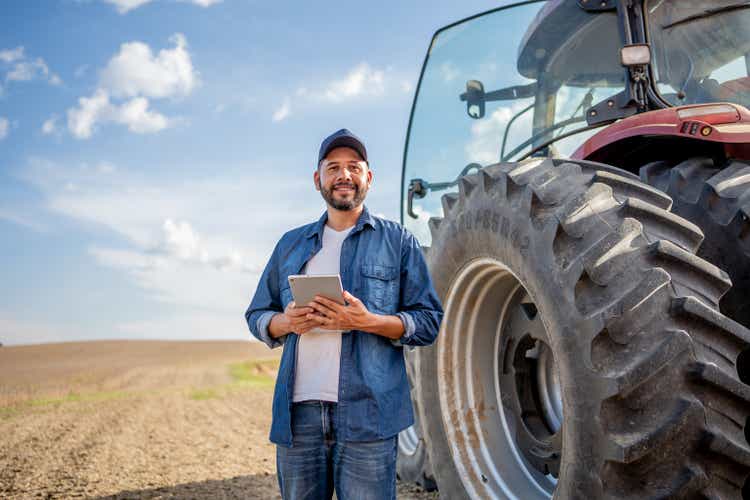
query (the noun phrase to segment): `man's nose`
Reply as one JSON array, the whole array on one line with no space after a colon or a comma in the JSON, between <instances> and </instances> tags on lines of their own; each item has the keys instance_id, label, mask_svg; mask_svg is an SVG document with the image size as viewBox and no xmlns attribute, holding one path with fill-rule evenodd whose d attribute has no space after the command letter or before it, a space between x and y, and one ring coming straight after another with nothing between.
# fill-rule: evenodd
<instances>
[{"instance_id":1,"label":"man's nose","mask_svg":"<svg viewBox=\"0 0 750 500\"><path fill-rule=\"evenodd\" d=\"M348 168L341 168L339 174L338 179L341 180L351 181L352 175Z\"/></svg>"}]
</instances>

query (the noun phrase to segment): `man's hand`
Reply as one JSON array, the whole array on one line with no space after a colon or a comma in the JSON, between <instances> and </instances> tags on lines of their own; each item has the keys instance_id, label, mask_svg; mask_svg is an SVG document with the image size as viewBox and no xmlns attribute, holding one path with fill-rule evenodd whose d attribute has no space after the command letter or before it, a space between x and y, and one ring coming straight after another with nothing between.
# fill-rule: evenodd
<instances>
[{"instance_id":1,"label":"man's hand","mask_svg":"<svg viewBox=\"0 0 750 500\"><path fill-rule=\"evenodd\" d=\"M314 312L307 313L306 317L322 328L332 330L361 330L366 331L372 326L375 318L373 314L369 312L360 299L356 298L347 291L344 291L342 295L349 305L341 305L330 299L316 295L314 301L309 303L308 307L314 309Z\"/></svg>"},{"instance_id":2,"label":"man's hand","mask_svg":"<svg viewBox=\"0 0 750 500\"><path fill-rule=\"evenodd\" d=\"M303 334L320 325L319 322L308 318L306 316L313 312L313 309L309 307L296 307L295 301L291 301L287 306L283 314L284 315L285 325L284 329L287 330L287 333L293 332L299 334Z\"/></svg>"}]
</instances>

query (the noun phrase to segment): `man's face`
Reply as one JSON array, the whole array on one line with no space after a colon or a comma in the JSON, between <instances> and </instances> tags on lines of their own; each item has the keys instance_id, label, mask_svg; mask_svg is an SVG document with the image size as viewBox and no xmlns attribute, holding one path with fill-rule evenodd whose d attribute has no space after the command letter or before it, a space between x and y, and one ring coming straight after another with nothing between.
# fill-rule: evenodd
<instances>
[{"instance_id":1,"label":"man's face","mask_svg":"<svg viewBox=\"0 0 750 500\"><path fill-rule=\"evenodd\" d=\"M339 147L331 150L321 163L314 175L315 185L328 205L338 210L349 211L361 205L365 198L372 180L372 172L355 150L347 147Z\"/></svg>"}]
</instances>

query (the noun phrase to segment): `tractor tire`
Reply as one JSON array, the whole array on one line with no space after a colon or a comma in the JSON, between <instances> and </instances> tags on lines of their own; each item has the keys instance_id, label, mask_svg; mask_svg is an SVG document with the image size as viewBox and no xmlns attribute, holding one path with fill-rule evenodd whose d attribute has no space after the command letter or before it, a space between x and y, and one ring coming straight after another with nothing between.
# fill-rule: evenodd
<instances>
[{"instance_id":1,"label":"tractor tire","mask_svg":"<svg viewBox=\"0 0 750 500\"><path fill-rule=\"evenodd\" d=\"M419 368L418 391L422 429L441 498L592 498L739 498L750 474L750 449L745 428L750 416L750 387L739 379L737 365L750 362L750 332L718 312L718 301L731 284L725 272L694 255L703 238L698 227L668 211L672 201L661 192L604 165L580 161L530 159L524 162L495 164L460 179L458 194L443 195L444 219L431 218L432 245L426 255L433 282L446 311L436 344L416 350Z\"/></svg>"},{"instance_id":2,"label":"tractor tire","mask_svg":"<svg viewBox=\"0 0 750 500\"><path fill-rule=\"evenodd\" d=\"M705 238L697 253L698 256L727 271L733 284L732 288L722 298L719 305L721 313L750 328L750 249L750 163L736 160L721 162L708 158L692 158L675 165L664 161L654 162L641 168L640 174L643 181L665 192L672 198L674 203L671 211L697 225L703 231Z\"/></svg>"},{"instance_id":3,"label":"tractor tire","mask_svg":"<svg viewBox=\"0 0 750 500\"><path fill-rule=\"evenodd\" d=\"M398 441L399 446L397 462L397 476L399 480L411 483L415 483L427 491L434 491L437 487L435 483L431 465L428 455L420 424L423 418L422 409L420 405L421 399L417 393L420 387L416 382L419 378L419 361L416 355L416 349L405 347L404 353L415 417L415 424L399 434Z\"/></svg>"}]
</instances>

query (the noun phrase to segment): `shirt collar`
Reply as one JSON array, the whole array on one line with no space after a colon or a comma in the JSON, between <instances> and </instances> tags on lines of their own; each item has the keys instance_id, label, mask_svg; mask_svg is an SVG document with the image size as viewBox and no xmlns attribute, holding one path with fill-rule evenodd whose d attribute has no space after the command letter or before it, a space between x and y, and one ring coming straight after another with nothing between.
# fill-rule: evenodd
<instances>
[{"instance_id":1,"label":"shirt collar","mask_svg":"<svg viewBox=\"0 0 750 500\"><path fill-rule=\"evenodd\" d=\"M316 223L310 226L306 234L307 239L313 237L311 236L317 235L322 242L322 238L324 229L328 216L326 209ZM363 205L363 210L352 230L353 233L362 229L364 225L368 225L373 228L375 228L375 222L366 205Z\"/></svg>"}]
</instances>

